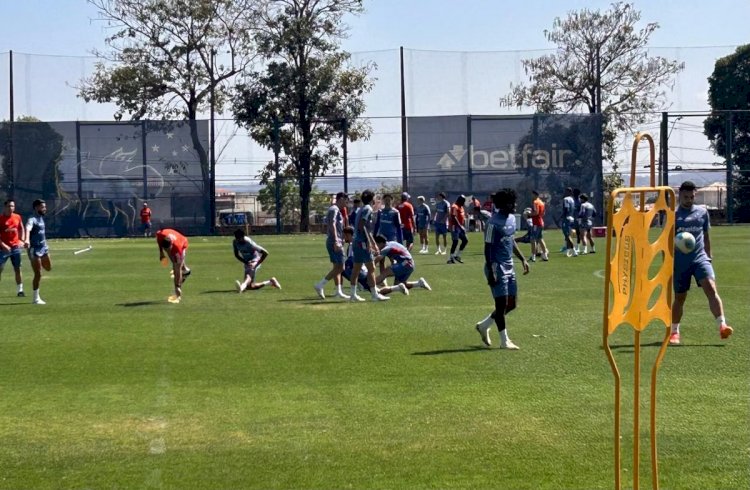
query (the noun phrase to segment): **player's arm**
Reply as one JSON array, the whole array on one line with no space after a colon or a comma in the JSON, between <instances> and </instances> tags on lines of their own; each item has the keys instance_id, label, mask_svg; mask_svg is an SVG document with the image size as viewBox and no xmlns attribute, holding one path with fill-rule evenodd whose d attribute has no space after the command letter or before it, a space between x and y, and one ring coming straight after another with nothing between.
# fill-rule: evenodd
<instances>
[{"instance_id":1,"label":"player's arm","mask_svg":"<svg viewBox=\"0 0 750 490\"><path fill-rule=\"evenodd\" d=\"M377 235L378 232L380 228L382 210L377 211L376 221L373 229L373 233Z\"/></svg>"},{"instance_id":2,"label":"player's arm","mask_svg":"<svg viewBox=\"0 0 750 490\"><path fill-rule=\"evenodd\" d=\"M711 246L710 235L708 230L707 229L703 231L704 237L704 248L705 252L709 259L710 260L712 260Z\"/></svg>"},{"instance_id":3,"label":"player's arm","mask_svg":"<svg viewBox=\"0 0 750 490\"><path fill-rule=\"evenodd\" d=\"M526 259L523 254L520 250L516 241L514 239L513 246L513 252L516 257L521 261L524 272L524 274L528 274L530 270L528 261Z\"/></svg>"},{"instance_id":4,"label":"player's arm","mask_svg":"<svg viewBox=\"0 0 750 490\"><path fill-rule=\"evenodd\" d=\"M267 258L269 254L266 250L261 247L259 247L258 251L259 251L261 255L259 259L257 264L259 265Z\"/></svg>"},{"instance_id":5,"label":"player's arm","mask_svg":"<svg viewBox=\"0 0 750 490\"><path fill-rule=\"evenodd\" d=\"M403 242L403 235L402 224L400 214L398 211L395 215L396 215L396 222L395 224L397 239L398 242L401 243Z\"/></svg>"},{"instance_id":6,"label":"player's arm","mask_svg":"<svg viewBox=\"0 0 750 490\"><path fill-rule=\"evenodd\" d=\"M233 250L235 258L239 261L243 263L243 264L247 262L240 254L239 251L239 249L236 244L233 243Z\"/></svg>"},{"instance_id":7,"label":"player's arm","mask_svg":"<svg viewBox=\"0 0 750 490\"><path fill-rule=\"evenodd\" d=\"M34 226L31 217L27 222L26 227L25 225L26 234L25 232L24 247L29 249L30 243L29 244L30 239L30 234Z\"/></svg>"}]
</instances>

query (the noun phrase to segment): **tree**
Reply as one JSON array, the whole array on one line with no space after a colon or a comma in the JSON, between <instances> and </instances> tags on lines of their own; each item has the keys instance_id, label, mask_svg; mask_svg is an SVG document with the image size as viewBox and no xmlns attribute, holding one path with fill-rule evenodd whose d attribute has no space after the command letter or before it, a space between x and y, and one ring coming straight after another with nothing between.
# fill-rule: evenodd
<instances>
[{"instance_id":1,"label":"tree","mask_svg":"<svg viewBox=\"0 0 750 490\"><path fill-rule=\"evenodd\" d=\"M238 85L234 106L235 120L249 129L251 135L261 146L282 152L286 157L284 167L277 170L272 161L260 173L261 182L269 185L277 171L298 179L301 216L300 231L309 231L309 200L314 180L339 164L342 137L345 132L348 142L369 137L370 125L358 118L366 110L362 96L371 90L373 83L368 75L374 66L348 67L349 54L339 49L339 43L346 31L342 23L343 15L362 13L362 0L270 0L266 10L260 14L260 24L256 40L259 52L267 62L264 72L251 73L246 82Z\"/></svg>"},{"instance_id":2,"label":"tree","mask_svg":"<svg viewBox=\"0 0 750 490\"><path fill-rule=\"evenodd\" d=\"M660 26L651 22L639 30L635 27L642 15L629 3L612 3L612 9L604 12L585 9L569 13L566 19L555 18L552 30L544 32L546 39L557 45L556 53L521 61L529 78L529 85L511 86L511 92L501 102L508 106L530 106L543 113L574 112L584 109L591 113L603 113L603 154L611 162L615 162L616 148L615 140L618 132L634 132L633 127L644 122L648 113L663 107L665 100L663 85L672 83L673 77L684 68L684 64L658 57L650 57L645 48L651 34Z\"/></svg>"},{"instance_id":3,"label":"tree","mask_svg":"<svg viewBox=\"0 0 750 490\"><path fill-rule=\"evenodd\" d=\"M236 75L244 71L254 58L252 37L254 13L259 0L88 0L114 31L105 41L109 51L94 53L106 61L97 64L94 75L81 81L78 95L88 102L113 103L118 107L117 120L127 113L133 121L144 118L186 120L190 123L192 144L199 157L206 193L209 187L210 168L208 154L201 140L196 121L199 115L209 110L212 94L216 110L220 112L228 99L229 81Z\"/></svg>"},{"instance_id":4,"label":"tree","mask_svg":"<svg viewBox=\"0 0 750 490\"><path fill-rule=\"evenodd\" d=\"M282 223L298 225L301 217L301 211L299 207L299 188L293 179L287 179L279 178L280 188L280 212ZM325 216L326 212L332 201L330 194L313 187L310 194L310 206L309 211L317 216ZM276 209L276 182L274 181L262 188L259 193L258 199L261 204L261 208L264 212L275 215Z\"/></svg>"},{"instance_id":5,"label":"tree","mask_svg":"<svg viewBox=\"0 0 750 490\"><path fill-rule=\"evenodd\" d=\"M731 156L733 165L733 202L726 204L733 207L734 218L742 222L750 222L750 111L750 48L750 44L741 46L732 54L717 60L712 74L709 78L709 104L714 112L704 122L704 132L710 140L716 154L727 159ZM729 118L731 118L732 133L728 134ZM727 143L731 137L731 155L729 151L730 147Z\"/></svg>"}]
</instances>

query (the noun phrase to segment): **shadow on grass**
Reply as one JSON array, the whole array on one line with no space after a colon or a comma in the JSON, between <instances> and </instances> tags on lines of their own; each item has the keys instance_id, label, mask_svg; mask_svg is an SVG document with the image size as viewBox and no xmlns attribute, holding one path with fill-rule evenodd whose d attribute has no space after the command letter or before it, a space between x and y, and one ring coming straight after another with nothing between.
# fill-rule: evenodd
<instances>
[{"instance_id":1,"label":"shadow on grass","mask_svg":"<svg viewBox=\"0 0 750 490\"><path fill-rule=\"evenodd\" d=\"M238 294L236 289L225 289L221 290L208 290L199 292L199 294L218 294L231 293Z\"/></svg>"},{"instance_id":2,"label":"shadow on grass","mask_svg":"<svg viewBox=\"0 0 750 490\"><path fill-rule=\"evenodd\" d=\"M148 306L162 304L167 302L165 301L138 301L140 302L119 303L115 305L117 306L128 307L133 307Z\"/></svg>"},{"instance_id":3,"label":"shadow on grass","mask_svg":"<svg viewBox=\"0 0 750 490\"><path fill-rule=\"evenodd\" d=\"M430 351L414 352L410 355L418 355L423 356L448 354L457 353L474 352L487 351L491 350L484 346L468 346L464 348L450 349L445 349Z\"/></svg>"},{"instance_id":4,"label":"shadow on grass","mask_svg":"<svg viewBox=\"0 0 750 490\"><path fill-rule=\"evenodd\" d=\"M338 303L346 303L348 302L343 300L339 301L327 302L318 298L313 298L307 297L309 298L289 298L279 299L275 301L282 302L289 302L306 304L313 305L335 304Z\"/></svg>"},{"instance_id":5,"label":"shadow on grass","mask_svg":"<svg viewBox=\"0 0 750 490\"><path fill-rule=\"evenodd\" d=\"M29 301L25 301L27 302L22 302L4 303L0 303L0 306L13 306L20 305L33 304Z\"/></svg>"},{"instance_id":6,"label":"shadow on grass","mask_svg":"<svg viewBox=\"0 0 750 490\"><path fill-rule=\"evenodd\" d=\"M723 348L727 344L680 344L678 345L670 345L669 349L692 347L706 347ZM633 344L624 344L620 345L611 345L610 348L611 350L624 353L633 353L635 345ZM654 342L641 344L641 347L660 347L662 343L660 342ZM603 346L599 346L600 350L603 350Z\"/></svg>"}]
</instances>

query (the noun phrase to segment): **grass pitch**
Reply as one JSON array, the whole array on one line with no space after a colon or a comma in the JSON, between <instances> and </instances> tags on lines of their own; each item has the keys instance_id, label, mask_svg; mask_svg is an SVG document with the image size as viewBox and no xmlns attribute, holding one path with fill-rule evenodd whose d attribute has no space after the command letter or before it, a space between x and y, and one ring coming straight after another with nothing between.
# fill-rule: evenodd
<instances>
[{"instance_id":1,"label":"grass pitch","mask_svg":"<svg viewBox=\"0 0 750 490\"><path fill-rule=\"evenodd\" d=\"M231 239L191 237L187 260L194 272L186 284L181 305L166 303L171 290L168 269L160 267L154 239L52 241L53 271L44 275L41 292L48 305L30 305L31 269L24 261L26 298L16 298L12 270L7 265L0 287L0 488L410 488L607 489L613 486L613 377L601 346L604 242L599 240L599 254L572 259L555 252L549 263L535 263L529 276L519 276L519 308L508 316L509 335L522 349L516 352L482 348L473 325L491 310L492 301L482 274L482 236L472 233L464 264L445 265L446 256L416 255L418 276L427 278L434 291L414 289L410 298L396 293L388 303L348 304L335 299L317 300L312 285L329 269L322 236L259 236L256 240L271 252L258 275L260 280L276 275L284 288L236 293L234 283L243 270L232 255ZM659 377L657 418L661 488L750 488L750 351L748 290L750 227L715 228L712 236L719 291L735 333L728 341L720 341L703 292L693 287L682 324L683 346L668 349ZM621 327L611 341L623 376L623 485L632 487L632 334ZM665 329L654 324L644 335L641 486L650 487L647 396L649 371ZM556 250L563 240L552 231L545 239ZM91 242L94 249L74 256Z\"/></svg>"}]
</instances>

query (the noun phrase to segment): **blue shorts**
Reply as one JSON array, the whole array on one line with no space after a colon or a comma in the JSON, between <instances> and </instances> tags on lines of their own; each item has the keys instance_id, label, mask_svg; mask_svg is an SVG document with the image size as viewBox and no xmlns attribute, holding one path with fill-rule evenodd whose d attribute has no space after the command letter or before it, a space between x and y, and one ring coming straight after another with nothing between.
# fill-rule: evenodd
<instances>
[{"instance_id":1,"label":"blue shorts","mask_svg":"<svg viewBox=\"0 0 750 490\"><path fill-rule=\"evenodd\" d=\"M569 238L572 230L574 229L574 222L566 219L563 219L561 225L561 229L563 233L565 238Z\"/></svg>"},{"instance_id":2,"label":"blue shorts","mask_svg":"<svg viewBox=\"0 0 750 490\"><path fill-rule=\"evenodd\" d=\"M411 230L403 229L402 232L403 239L403 243L412 243L414 242L414 238L413 231Z\"/></svg>"},{"instance_id":3,"label":"blue shorts","mask_svg":"<svg viewBox=\"0 0 750 490\"><path fill-rule=\"evenodd\" d=\"M534 240L541 240L543 237L543 227L541 226L533 225L530 234L530 238Z\"/></svg>"},{"instance_id":4,"label":"blue shorts","mask_svg":"<svg viewBox=\"0 0 750 490\"><path fill-rule=\"evenodd\" d=\"M2 270L7 260L10 259L12 266L16 269L20 269L22 261L21 256L22 247L12 247L10 252L7 253L7 254L0 252L0 270Z\"/></svg>"},{"instance_id":5,"label":"blue shorts","mask_svg":"<svg viewBox=\"0 0 750 490\"><path fill-rule=\"evenodd\" d=\"M352 244L353 250L353 259L355 263L359 263L363 264L368 263L373 261L373 256L370 250L366 241L362 241L358 242L356 241Z\"/></svg>"},{"instance_id":6,"label":"blue shorts","mask_svg":"<svg viewBox=\"0 0 750 490\"><path fill-rule=\"evenodd\" d=\"M414 270L414 263L410 261L406 261L401 263L395 263L391 266L394 276L395 280L395 284L404 283L409 279Z\"/></svg>"},{"instance_id":7,"label":"blue shorts","mask_svg":"<svg viewBox=\"0 0 750 490\"><path fill-rule=\"evenodd\" d=\"M711 263L707 258L703 258L691 263L687 268L680 270L676 267L675 268L673 278L673 287L675 293L685 293L690 289L691 278L695 276L696 284L700 285L700 281L706 278L715 279L715 274Z\"/></svg>"},{"instance_id":8,"label":"blue shorts","mask_svg":"<svg viewBox=\"0 0 750 490\"><path fill-rule=\"evenodd\" d=\"M508 275L503 274L501 270L496 269L497 285L490 287L493 298L512 296L517 296L517 285L515 273ZM489 278L489 273L486 263L484 269L485 278Z\"/></svg>"},{"instance_id":9,"label":"blue shorts","mask_svg":"<svg viewBox=\"0 0 750 490\"><path fill-rule=\"evenodd\" d=\"M48 247L45 242L43 245L36 247L30 246L28 250L28 255L31 260L42 257L48 255L49 251Z\"/></svg>"},{"instance_id":10,"label":"blue shorts","mask_svg":"<svg viewBox=\"0 0 750 490\"><path fill-rule=\"evenodd\" d=\"M258 264L256 261L246 262L244 266L244 271L245 275L250 277L252 282L255 282L255 277L257 272L261 267L262 264Z\"/></svg>"},{"instance_id":11,"label":"blue shorts","mask_svg":"<svg viewBox=\"0 0 750 490\"><path fill-rule=\"evenodd\" d=\"M437 221L434 225L434 228L436 235L446 235L447 233L447 227L446 223L437 223Z\"/></svg>"},{"instance_id":12,"label":"blue shorts","mask_svg":"<svg viewBox=\"0 0 750 490\"><path fill-rule=\"evenodd\" d=\"M416 226L417 226L417 230L418 232L429 231L429 223L422 223L418 222Z\"/></svg>"},{"instance_id":13,"label":"blue shorts","mask_svg":"<svg viewBox=\"0 0 750 490\"><path fill-rule=\"evenodd\" d=\"M451 234L452 240L457 241L462 240L460 241L467 240L466 235L465 229L455 229L450 232L452 233Z\"/></svg>"},{"instance_id":14,"label":"blue shorts","mask_svg":"<svg viewBox=\"0 0 750 490\"><path fill-rule=\"evenodd\" d=\"M152 229L151 228L151 222L144 222L146 223L142 223L142 227L144 231Z\"/></svg>"},{"instance_id":15,"label":"blue shorts","mask_svg":"<svg viewBox=\"0 0 750 490\"><path fill-rule=\"evenodd\" d=\"M334 243L327 240L326 244L326 248L328 252L329 256L330 262L334 264L342 264L345 262L345 258L343 248L337 251L334 248Z\"/></svg>"}]
</instances>

